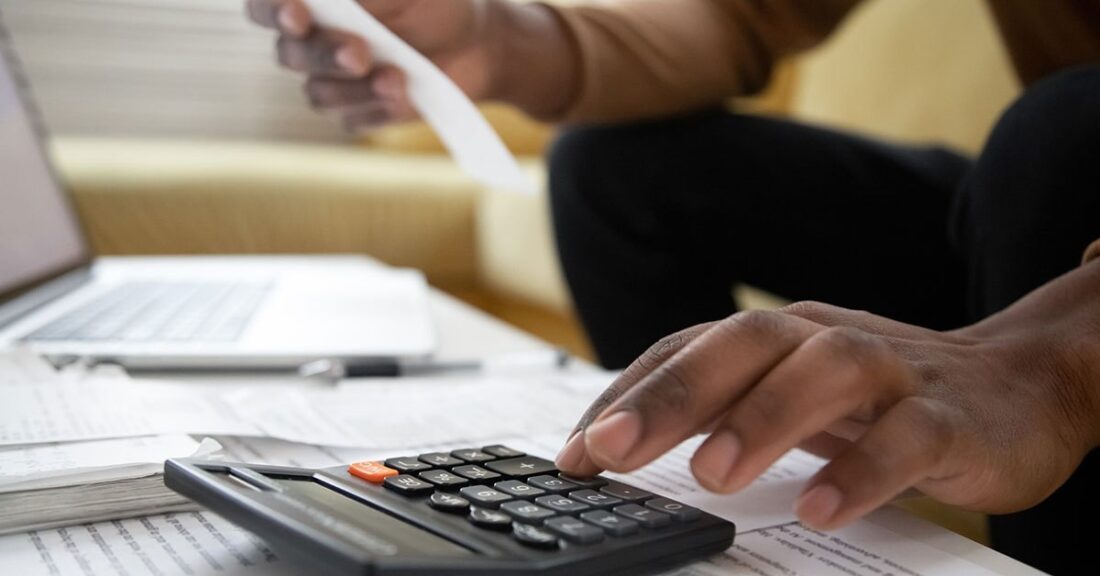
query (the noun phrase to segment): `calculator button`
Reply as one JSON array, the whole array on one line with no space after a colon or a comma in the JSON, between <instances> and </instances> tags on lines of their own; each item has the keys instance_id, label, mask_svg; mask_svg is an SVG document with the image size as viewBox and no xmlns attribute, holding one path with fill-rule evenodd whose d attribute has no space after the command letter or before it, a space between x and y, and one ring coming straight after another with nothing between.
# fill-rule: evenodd
<instances>
[{"instance_id":1,"label":"calculator button","mask_svg":"<svg viewBox=\"0 0 1100 576\"><path fill-rule=\"evenodd\" d=\"M468 480L454 473L443 470L429 470L418 474L419 477L443 488L455 488L469 484Z\"/></svg>"},{"instance_id":2,"label":"calculator button","mask_svg":"<svg viewBox=\"0 0 1100 576\"><path fill-rule=\"evenodd\" d=\"M540 524L548 518L555 516L555 512L527 501L513 501L500 504L500 510L510 515L517 522L533 524Z\"/></svg>"},{"instance_id":3,"label":"calculator button","mask_svg":"<svg viewBox=\"0 0 1100 576\"><path fill-rule=\"evenodd\" d=\"M667 525L671 523L671 517L667 514L635 504L627 504L614 508L615 513L638 522L643 526L647 528L659 528Z\"/></svg>"},{"instance_id":4,"label":"calculator button","mask_svg":"<svg viewBox=\"0 0 1100 576\"><path fill-rule=\"evenodd\" d=\"M530 524L517 523L513 523L513 535L515 539L521 543L535 548L544 549L556 549L559 547L557 535L552 532L534 526Z\"/></svg>"},{"instance_id":5,"label":"calculator button","mask_svg":"<svg viewBox=\"0 0 1100 576\"><path fill-rule=\"evenodd\" d=\"M609 484L607 479L597 476L589 478L578 478L570 476L564 474L560 474L559 477L565 480L573 483L583 488L594 489L598 489Z\"/></svg>"},{"instance_id":6,"label":"calculator button","mask_svg":"<svg viewBox=\"0 0 1100 576\"><path fill-rule=\"evenodd\" d=\"M653 493L617 482L612 481L599 490L601 492L628 502L636 502L646 500L654 496Z\"/></svg>"},{"instance_id":7,"label":"calculator button","mask_svg":"<svg viewBox=\"0 0 1100 576\"><path fill-rule=\"evenodd\" d=\"M536 503L561 513L574 513L589 510L590 506L562 495L550 495L540 497L535 499Z\"/></svg>"},{"instance_id":8,"label":"calculator button","mask_svg":"<svg viewBox=\"0 0 1100 576\"><path fill-rule=\"evenodd\" d=\"M639 528L639 524L633 520L609 512L605 510L597 510L580 514L581 519L601 528L610 535L618 537L626 536L637 532Z\"/></svg>"},{"instance_id":9,"label":"calculator button","mask_svg":"<svg viewBox=\"0 0 1100 576\"><path fill-rule=\"evenodd\" d=\"M470 509L470 504L468 500L457 495L438 491L431 495L429 499L429 505L433 508L445 512L459 514L464 514Z\"/></svg>"},{"instance_id":10,"label":"calculator button","mask_svg":"<svg viewBox=\"0 0 1100 576\"><path fill-rule=\"evenodd\" d=\"M481 450L471 448L473 449L465 449L455 450L451 452L451 456L455 457L467 463L480 463L490 461L496 459L496 457Z\"/></svg>"},{"instance_id":11,"label":"calculator button","mask_svg":"<svg viewBox=\"0 0 1100 576\"><path fill-rule=\"evenodd\" d=\"M526 482L531 485L551 493L557 493L577 489L580 487L570 482L566 481L554 476L546 475L532 477L527 479Z\"/></svg>"},{"instance_id":12,"label":"calculator button","mask_svg":"<svg viewBox=\"0 0 1100 576\"><path fill-rule=\"evenodd\" d=\"M604 531L592 525L572 517L557 517L546 521L545 526L547 528L563 537L567 541L579 544L590 544L600 542L604 537Z\"/></svg>"},{"instance_id":13,"label":"calculator button","mask_svg":"<svg viewBox=\"0 0 1100 576\"><path fill-rule=\"evenodd\" d=\"M392 458L384 461L386 466L397 470L402 473L416 472L429 469L431 466L418 460L416 457L401 457L399 458Z\"/></svg>"},{"instance_id":14,"label":"calculator button","mask_svg":"<svg viewBox=\"0 0 1100 576\"><path fill-rule=\"evenodd\" d=\"M531 456L516 458L491 462L485 464L486 467L507 476L522 477L545 474L556 470L554 463L548 460Z\"/></svg>"},{"instance_id":15,"label":"calculator button","mask_svg":"<svg viewBox=\"0 0 1100 576\"><path fill-rule=\"evenodd\" d=\"M459 475L475 481L482 481L495 479L500 477L501 475L476 465L468 465L466 466L459 466L452 469L453 472Z\"/></svg>"},{"instance_id":16,"label":"calculator button","mask_svg":"<svg viewBox=\"0 0 1100 576\"><path fill-rule=\"evenodd\" d=\"M386 467L380 462L374 461L351 464L348 469L348 473L374 484L381 484L386 478L398 475L399 471Z\"/></svg>"},{"instance_id":17,"label":"calculator button","mask_svg":"<svg viewBox=\"0 0 1100 576\"><path fill-rule=\"evenodd\" d=\"M383 485L388 488L395 491L408 496L417 496L431 492L435 489L434 485L413 476L401 474L403 475L392 476L385 479Z\"/></svg>"},{"instance_id":18,"label":"calculator button","mask_svg":"<svg viewBox=\"0 0 1100 576\"><path fill-rule=\"evenodd\" d=\"M503 502L512 500L512 496L487 486L468 486L459 490L462 496L468 499L475 504L487 508L497 508Z\"/></svg>"},{"instance_id":19,"label":"calculator button","mask_svg":"<svg viewBox=\"0 0 1100 576\"><path fill-rule=\"evenodd\" d=\"M516 480L510 480L506 481L498 482L493 486L497 489L505 492L517 497L530 497L539 496L545 494L544 490L532 486Z\"/></svg>"},{"instance_id":20,"label":"calculator button","mask_svg":"<svg viewBox=\"0 0 1100 576\"><path fill-rule=\"evenodd\" d=\"M431 453L423 454L418 457L420 461L430 465L432 467L445 467L456 466L464 463L460 460L453 457L449 454L440 452L441 453Z\"/></svg>"},{"instance_id":21,"label":"calculator button","mask_svg":"<svg viewBox=\"0 0 1100 576\"><path fill-rule=\"evenodd\" d=\"M501 445L483 446L482 451L499 458L514 458L526 456L526 453Z\"/></svg>"},{"instance_id":22,"label":"calculator button","mask_svg":"<svg viewBox=\"0 0 1100 576\"><path fill-rule=\"evenodd\" d=\"M698 519L701 514L699 510L666 498L656 498L645 503L646 507L668 514L680 522L689 522Z\"/></svg>"},{"instance_id":23,"label":"calculator button","mask_svg":"<svg viewBox=\"0 0 1100 576\"><path fill-rule=\"evenodd\" d=\"M512 520L510 516L498 511L472 506L468 518L470 522L477 526L484 528L498 530L506 530L512 525Z\"/></svg>"},{"instance_id":24,"label":"calculator button","mask_svg":"<svg viewBox=\"0 0 1100 576\"><path fill-rule=\"evenodd\" d=\"M618 505L624 502L620 499L592 490L580 490L569 493L569 497L575 500L589 505L595 508L606 508Z\"/></svg>"}]
</instances>

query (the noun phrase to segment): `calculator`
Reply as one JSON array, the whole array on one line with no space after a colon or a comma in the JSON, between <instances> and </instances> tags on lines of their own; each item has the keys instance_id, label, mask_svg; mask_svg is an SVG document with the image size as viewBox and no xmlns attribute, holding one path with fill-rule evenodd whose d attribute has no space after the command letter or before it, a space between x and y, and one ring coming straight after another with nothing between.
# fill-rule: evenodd
<instances>
[{"instance_id":1,"label":"calculator","mask_svg":"<svg viewBox=\"0 0 1100 576\"><path fill-rule=\"evenodd\" d=\"M665 497L605 477L575 478L559 473L552 461L499 445L362 462L319 470L184 459L170 459L165 466L165 485L267 541L275 553L317 574L344 576L401 575L547 574L568 576L655 573L726 550L733 542L735 524Z\"/></svg>"}]
</instances>

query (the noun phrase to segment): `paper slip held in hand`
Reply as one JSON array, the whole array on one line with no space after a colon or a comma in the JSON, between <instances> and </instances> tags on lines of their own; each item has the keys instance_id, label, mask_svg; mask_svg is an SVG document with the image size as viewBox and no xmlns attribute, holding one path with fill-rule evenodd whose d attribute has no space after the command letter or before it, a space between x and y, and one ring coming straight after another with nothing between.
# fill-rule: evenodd
<instances>
[{"instance_id":1,"label":"paper slip held in hand","mask_svg":"<svg viewBox=\"0 0 1100 576\"><path fill-rule=\"evenodd\" d=\"M318 24L356 34L369 43L375 62L396 66L403 70L407 78L408 93L415 108L432 127L461 168L477 180L492 187L523 193L534 193L533 183L477 108L453 81L429 60L389 30L353 0L304 0Z\"/></svg>"}]
</instances>

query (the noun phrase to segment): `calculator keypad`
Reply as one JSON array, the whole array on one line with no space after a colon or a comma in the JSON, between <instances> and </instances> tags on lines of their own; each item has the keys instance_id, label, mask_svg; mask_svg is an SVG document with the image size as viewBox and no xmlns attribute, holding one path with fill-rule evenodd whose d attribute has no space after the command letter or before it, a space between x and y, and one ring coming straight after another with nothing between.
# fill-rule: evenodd
<instances>
[{"instance_id":1,"label":"calculator keypad","mask_svg":"<svg viewBox=\"0 0 1100 576\"><path fill-rule=\"evenodd\" d=\"M465 466L459 466L452 469L454 473L474 481L483 481L497 479L501 477L501 475L476 465L469 465Z\"/></svg>"},{"instance_id":2,"label":"calculator keypad","mask_svg":"<svg viewBox=\"0 0 1100 576\"><path fill-rule=\"evenodd\" d=\"M556 471L556 465L552 462L538 457L527 456L518 458L488 462L484 466L503 475L518 477L524 477L544 474Z\"/></svg>"},{"instance_id":3,"label":"calculator keypad","mask_svg":"<svg viewBox=\"0 0 1100 576\"><path fill-rule=\"evenodd\" d=\"M470 508L470 502L464 498L450 493L436 491L429 499L429 505L433 508L445 512L457 514L466 514Z\"/></svg>"},{"instance_id":4,"label":"calculator keypad","mask_svg":"<svg viewBox=\"0 0 1100 576\"><path fill-rule=\"evenodd\" d=\"M494 510L473 506L470 510L469 518L472 523L480 527L495 530L506 530L510 528L512 524L512 518L505 513Z\"/></svg>"},{"instance_id":5,"label":"calculator keypad","mask_svg":"<svg viewBox=\"0 0 1100 576\"><path fill-rule=\"evenodd\" d=\"M512 499L512 496L488 486L470 486L460 489L460 494L475 504L487 508L497 508L501 503Z\"/></svg>"},{"instance_id":6,"label":"calculator keypad","mask_svg":"<svg viewBox=\"0 0 1100 576\"><path fill-rule=\"evenodd\" d=\"M499 445L387 459L384 466L401 473L384 478L382 486L408 497L428 496L426 505L441 512L463 515L475 526L496 531L510 531L514 540L527 546L543 549L558 549L562 541L577 545L595 544L607 537L617 538L628 537L643 529L660 529L674 523L692 522L702 516L700 511L680 503L622 483L599 477L575 478L558 473L553 462Z\"/></svg>"},{"instance_id":7,"label":"calculator keypad","mask_svg":"<svg viewBox=\"0 0 1100 576\"><path fill-rule=\"evenodd\" d=\"M456 489L462 486L469 484L469 480L446 470L440 469L436 469L418 473L419 477L445 489Z\"/></svg>"}]
</instances>

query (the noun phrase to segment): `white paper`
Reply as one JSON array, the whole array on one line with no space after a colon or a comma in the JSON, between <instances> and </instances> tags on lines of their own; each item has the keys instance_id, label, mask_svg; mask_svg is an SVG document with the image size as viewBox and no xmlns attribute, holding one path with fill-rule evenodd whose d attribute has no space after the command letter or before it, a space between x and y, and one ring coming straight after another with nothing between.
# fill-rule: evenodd
<instances>
[{"instance_id":1,"label":"white paper","mask_svg":"<svg viewBox=\"0 0 1100 576\"><path fill-rule=\"evenodd\" d=\"M208 438L201 444L187 435L166 435L97 441L66 443L0 450L0 493L104 482L144 477L162 472L164 461L169 458L196 457L209 457L221 449L220 444Z\"/></svg>"},{"instance_id":2,"label":"white paper","mask_svg":"<svg viewBox=\"0 0 1100 576\"><path fill-rule=\"evenodd\" d=\"M54 370L53 366L36 354L26 350L16 349L0 353L0 386L24 384L34 382L42 382L60 380L60 374Z\"/></svg>"},{"instance_id":3,"label":"white paper","mask_svg":"<svg viewBox=\"0 0 1100 576\"><path fill-rule=\"evenodd\" d=\"M619 479L644 489L670 497L707 512L734 521L739 533L796 521L793 505L808 479L823 465L824 461L806 452L794 450L778 461L748 487L736 494L722 495L711 493L702 488L690 473L690 459L702 441L702 436L688 440L661 458L642 469L629 474L604 473L605 476ZM539 438L517 441L523 449L539 454L554 455L562 447L563 437L545 436Z\"/></svg>"},{"instance_id":4,"label":"white paper","mask_svg":"<svg viewBox=\"0 0 1100 576\"><path fill-rule=\"evenodd\" d=\"M421 115L434 129L460 167L477 180L492 187L523 193L534 193L533 185L516 160L476 107L455 83L429 60L389 30L353 0L305 0L317 22L325 26L343 30L360 36L370 44L374 61L395 66L405 71L411 101Z\"/></svg>"},{"instance_id":5,"label":"white paper","mask_svg":"<svg viewBox=\"0 0 1100 576\"><path fill-rule=\"evenodd\" d=\"M197 513L160 516L0 537L0 558L8 571L25 576L68 575L94 576L187 574L197 576L305 575L304 571L279 559L262 541L211 513ZM836 576L867 575L948 576L1004 574L1033 576L1039 573L947 531L904 515L896 510L884 510L843 530L824 535L802 528L795 522L739 533L733 546L722 554L670 573L679 576ZM369 451L312 447L264 438L224 438L227 459L270 464L318 467L340 465L368 457L377 458L416 453L416 449ZM542 438L496 438L489 443L503 443L550 458L561 439L550 436ZM677 476L671 468L665 482L680 486L693 484L685 468ZM920 524L920 538L907 537L904 532L891 526ZM721 514L742 525L747 525L745 515L729 508ZM453 442L435 446L424 446L423 451L455 447ZM944 547L963 551L970 559L948 552ZM745 493L750 495L757 487L749 487ZM637 477L630 481L644 486Z\"/></svg>"},{"instance_id":6,"label":"white paper","mask_svg":"<svg viewBox=\"0 0 1100 576\"><path fill-rule=\"evenodd\" d=\"M0 445L16 445L183 433L192 434L255 435L256 428L242 421L216 398L194 386L135 381L89 379L80 381L13 385L3 388L4 400L0 405Z\"/></svg>"},{"instance_id":7,"label":"white paper","mask_svg":"<svg viewBox=\"0 0 1100 576\"><path fill-rule=\"evenodd\" d=\"M722 555L674 572L675 576L728 576L733 575L778 576L993 576L997 572L866 521L861 521L847 528L829 533L821 533L793 523L737 535L734 545ZM1013 573L1028 574L1035 572L1017 564Z\"/></svg>"},{"instance_id":8,"label":"white paper","mask_svg":"<svg viewBox=\"0 0 1100 576\"><path fill-rule=\"evenodd\" d=\"M179 574L194 576L243 576L248 575L285 576L306 574L277 557L263 541L217 516L205 511L99 523L0 537L0 561L4 573L22 576L49 576L68 575L91 576L161 576Z\"/></svg>"},{"instance_id":9,"label":"white paper","mask_svg":"<svg viewBox=\"0 0 1100 576\"><path fill-rule=\"evenodd\" d=\"M424 378L377 379L364 383L327 388L257 387L228 394L227 400L243 419L254 424L266 436L305 443L366 449L384 449L443 443L454 445L476 444L490 439L525 433L537 435L567 432L587 407L610 382L607 375L584 376L556 373L544 376L530 376L432 379Z\"/></svg>"}]
</instances>

